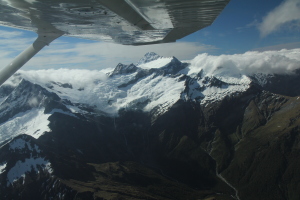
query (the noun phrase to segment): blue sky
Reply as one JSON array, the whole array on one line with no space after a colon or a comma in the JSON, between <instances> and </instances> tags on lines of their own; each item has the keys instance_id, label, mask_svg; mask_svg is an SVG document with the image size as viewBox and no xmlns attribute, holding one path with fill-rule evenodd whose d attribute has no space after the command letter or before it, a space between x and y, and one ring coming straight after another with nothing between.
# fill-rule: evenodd
<instances>
[{"instance_id":1,"label":"blue sky","mask_svg":"<svg viewBox=\"0 0 300 200\"><path fill-rule=\"evenodd\" d=\"M211 26L195 33L181 40L182 41L192 41L216 47L216 49L212 49L209 53L214 55L243 53L247 51L258 50L278 50L282 48L300 48L300 0L291 0L287 1L277 0L232 0ZM263 35L263 31L266 29L270 30L267 35ZM291 7L295 5L295 9L291 13ZM277 24L276 28L273 29L269 28L276 24ZM269 15L273 20L266 19Z\"/></svg>"},{"instance_id":2,"label":"blue sky","mask_svg":"<svg viewBox=\"0 0 300 200\"><path fill-rule=\"evenodd\" d=\"M137 62L146 52L153 51L163 56L174 56L182 60L188 60L194 58L197 54L207 53L211 55L232 54L242 54L249 51L260 51L300 48L300 0L231 0L231 1L212 25L182 39L175 43L158 45L137 46L127 46L109 43L91 41L73 38L62 37L53 42L50 46L44 49L23 67L23 69L51 69L63 68L94 69L113 68L120 62L126 64ZM15 56L26 48L36 37L35 33L0 26L0 68L8 64Z\"/></svg>"}]
</instances>

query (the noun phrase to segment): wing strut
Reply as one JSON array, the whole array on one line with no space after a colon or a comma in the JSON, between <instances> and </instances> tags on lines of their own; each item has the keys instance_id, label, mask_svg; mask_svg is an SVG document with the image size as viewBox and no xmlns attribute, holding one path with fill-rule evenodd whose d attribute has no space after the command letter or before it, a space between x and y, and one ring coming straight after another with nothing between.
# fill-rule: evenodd
<instances>
[{"instance_id":1,"label":"wing strut","mask_svg":"<svg viewBox=\"0 0 300 200\"><path fill-rule=\"evenodd\" d=\"M37 39L25 50L21 53L8 65L2 69L1 68L0 75L0 86L18 70L36 54L44 47L48 45L53 41L62 35L63 34L57 33L48 33L44 34L39 34Z\"/></svg>"}]
</instances>

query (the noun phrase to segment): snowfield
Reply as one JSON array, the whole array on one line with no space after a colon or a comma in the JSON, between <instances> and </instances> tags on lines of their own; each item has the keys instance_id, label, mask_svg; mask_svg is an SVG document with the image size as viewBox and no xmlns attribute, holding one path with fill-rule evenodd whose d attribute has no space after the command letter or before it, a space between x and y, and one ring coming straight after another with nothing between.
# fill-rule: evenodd
<instances>
[{"instance_id":1,"label":"snowfield","mask_svg":"<svg viewBox=\"0 0 300 200\"><path fill-rule=\"evenodd\" d=\"M138 67L145 69L161 68L165 66L169 63L170 63L173 58L171 57L166 58L162 57L161 57L157 59L147 63L139 64Z\"/></svg>"},{"instance_id":2,"label":"snowfield","mask_svg":"<svg viewBox=\"0 0 300 200\"><path fill-rule=\"evenodd\" d=\"M40 153L41 152L38 146L37 145L31 146L31 144L30 143L25 141L24 139L20 138L17 139L13 141L9 144L9 149L13 151L19 150L20 151L24 149L25 148L26 148L30 151L32 152L34 151L38 153Z\"/></svg>"},{"instance_id":3,"label":"snowfield","mask_svg":"<svg viewBox=\"0 0 300 200\"><path fill-rule=\"evenodd\" d=\"M38 138L46 132L49 132L50 130L48 126L49 123L48 118L51 114L44 114L44 109L42 109L34 108L34 109L23 112L18 114L4 123L0 125L0 143L13 138L19 135L24 134L29 135L35 138Z\"/></svg>"},{"instance_id":4,"label":"snowfield","mask_svg":"<svg viewBox=\"0 0 300 200\"><path fill-rule=\"evenodd\" d=\"M42 170L44 170L51 174L53 172L50 162L46 160L43 158L31 158L33 157L27 159L26 158L24 162L20 161L17 161L17 162L14 167L13 167L8 171L7 176L7 186L8 186L22 177L25 178L27 172L35 171L35 173L37 173Z\"/></svg>"},{"instance_id":5,"label":"snowfield","mask_svg":"<svg viewBox=\"0 0 300 200\"><path fill-rule=\"evenodd\" d=\"M4 163L0 164L0 174L2 174L5 170L7 163Z\"/></svg>"}]
</instances>

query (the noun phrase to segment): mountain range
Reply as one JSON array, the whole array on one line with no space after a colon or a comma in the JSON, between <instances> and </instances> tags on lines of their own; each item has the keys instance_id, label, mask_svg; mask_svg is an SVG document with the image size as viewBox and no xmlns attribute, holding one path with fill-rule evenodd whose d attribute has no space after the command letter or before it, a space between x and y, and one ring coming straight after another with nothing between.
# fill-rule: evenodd
<instances>
[{"instance_id":1,"label":"mountain range","mask_svg":"<svg viewBox=\"0 0 300 200\"><path fill-rule=\"evenodd\" d=\"M174 57L162 57L154 53L148 53L135 64L126 65L121 63L109 71L69 70L64 69L56 70L21 71L0 87L0 196L7 199L175 199L228 200L232 199L245 200L261 199L265 200L300 199L300 132L299 128L300 122L300 71L296 69L289 73L244 73L228 66L228 62L213 68L194 67L196 62L183 62Z\"/></svg>"}]
</instances>

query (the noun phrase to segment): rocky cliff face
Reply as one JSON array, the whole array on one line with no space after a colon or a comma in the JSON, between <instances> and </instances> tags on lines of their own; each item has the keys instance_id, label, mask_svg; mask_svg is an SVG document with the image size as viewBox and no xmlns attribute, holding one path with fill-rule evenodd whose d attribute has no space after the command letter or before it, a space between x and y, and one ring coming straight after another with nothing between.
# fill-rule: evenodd
<instances>
[{"instance_id":1,"label":"rocky cliff face","mask_svg":"<svg viewBox=\"0 0 300 200\"><path fill-rule=\"evenodd\" d=\"M299 167L300 149L299 122L300 98L296 91L288 96L279 89L277 83L288 79L288 75L283 78L279 75L257 75L249 76L241 74L224 73L224 68L218 68L212 75L201 69L191 72L190 64L181 62L175 58L164 58L150 52L136 65L119 65L104 78L86 77L89 82L83 83L35 79L28 71L14 78L20 82L14 85L5 85L1 87L0 123L0 195L6 199L207 199L250 199L299 199L300 181ZM296 81L297 73L290 76Z\"/></svg>"}]
</instances>

